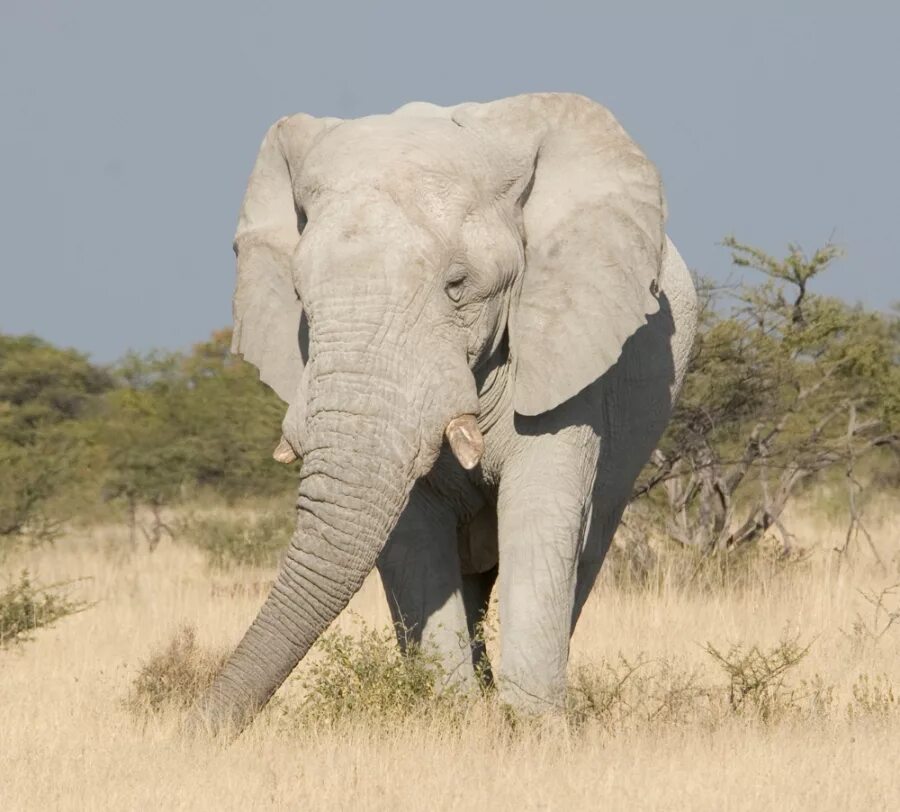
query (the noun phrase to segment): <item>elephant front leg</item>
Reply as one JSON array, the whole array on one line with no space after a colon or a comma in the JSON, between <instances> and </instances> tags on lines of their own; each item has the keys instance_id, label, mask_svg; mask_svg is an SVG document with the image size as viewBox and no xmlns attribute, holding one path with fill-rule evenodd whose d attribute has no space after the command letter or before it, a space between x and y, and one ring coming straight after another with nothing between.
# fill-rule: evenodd
<instances>
[{"instance_id":1,"label":"elephant front leg","mask_svg":"<svg viewBox=\"0 0 900 812\"><path fill-rule=\"evenodd\" d=\"M425 650L436 652L446 673L447 684L474 687L476 683L470 650L467 620L462 590L462 580L457 543L455 515L431 490L426 483L420 482L413 488L408 505L378 560L378 567L401 647L405 650L410 644L421 645Z\"/></svg>"},{"instance_id":2,"label":"elephant front leg","mask_svg":"<svg viewBox=\"0 0 900 812\"><path fill-rule=\"evenodd\" d=\"M575 597L577 566L585 531L595 468L590 458L597 459L592 436L573 444L554 436L529 437L525 451L509 463L503 473L498 502L499 536L499 600L501 660L497 683L502 699L515 707L534 712L560 709L564 703L571 623Z\"/></svg>"}]
</instances>

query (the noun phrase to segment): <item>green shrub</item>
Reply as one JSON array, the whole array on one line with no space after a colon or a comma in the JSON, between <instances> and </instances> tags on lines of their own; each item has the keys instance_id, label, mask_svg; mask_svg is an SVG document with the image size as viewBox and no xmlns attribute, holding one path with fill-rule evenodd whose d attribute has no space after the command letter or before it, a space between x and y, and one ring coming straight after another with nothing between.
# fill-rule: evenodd
<instances>
[{"instance_id":1,"label":"green shrub","mask_svg":"<svg viewBox=\"0 0 900 812\"><path fill-rule=\"evenodd\" d=\"M11 583L4 591L0 592L0 648L31 639L33 630L50 625L61 618L77 613L88 607L87 603L71 600L61 591L76 581L65 581L41 587L33 584L27 571L23 571L18 580Z\"/></svg>"},{"instance_id":2,"label":"green shrub","mask_svg":"<svg viewBox=\"0 0 900 812\"><path fill-rule=\"evenodd\" d=\"M418 646L408 644L406 653L401 653L393 628L374 630L363 625L357 637L349 633L329 632L322 636L316 644L317 655L300 681L305 697L301 705L289 716L299 722L333 724L350 721L366 720L384 723L401 722L409 717L438 714L453 717L465 707L464 696L452 686L445 686L447 676L437 656Z\"/></svg>"},{"instance_id":3,"label":"green shrub","mask_svg":"<svg viewBox=\"0 0 900 812\"><path fill-rule=\"evenodd\" d=\"M182 522L177 532L180 537L204 551L211 566L218 569L226 569L236 566L274 566L287 548L295 526L295 516L284 512L274 512L256 516L245 517L216 514L188 519Z\"/></svg>"}]
</instances>

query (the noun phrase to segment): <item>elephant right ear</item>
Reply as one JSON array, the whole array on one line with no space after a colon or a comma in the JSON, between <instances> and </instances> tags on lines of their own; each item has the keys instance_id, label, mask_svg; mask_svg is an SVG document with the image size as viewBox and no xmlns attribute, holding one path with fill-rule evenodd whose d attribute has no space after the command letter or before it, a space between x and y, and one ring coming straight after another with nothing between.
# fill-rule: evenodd
<instances>
[{"instance_id":1,"label":"elephant right ear","mask_svg":"<svg viewBox=\"0 0 900 812\"><path fill-rule=\"evenodd\" d=\"M303 113L280 119L270 128L263 141L243 200L234 245L237 262L237 279L233 302L234 327L231 350L256 366L262 379L287 403L293 399L303 369L304 359L301 350L302 306L293 281L292 257L299 241L304 219L301 201L295 201L292 177L299 171L306 154L319 137L336 123L338 119L316 119Z\"/></svg>"},{"instance_id":2,"label":"elephant right ear","mask_svg":"<svg viewBox=\"0 0 900 812\"><path fill-rule=\"evenodd\" d=\"M509 347L514 366L514 408L519 415L532 416L548 412L579 393L616 364L627 340L659 310L659 281L665 238L665 204L658 172L607 109L582 96L564 93L528 94L494 102L459 107L453 116L458 125L479 131L520 167L510 173L517 178L504 193L515 194L521 207L525 250L525 268L519 296L511 304L509 320Z\"/></svg>"}]
</instances>

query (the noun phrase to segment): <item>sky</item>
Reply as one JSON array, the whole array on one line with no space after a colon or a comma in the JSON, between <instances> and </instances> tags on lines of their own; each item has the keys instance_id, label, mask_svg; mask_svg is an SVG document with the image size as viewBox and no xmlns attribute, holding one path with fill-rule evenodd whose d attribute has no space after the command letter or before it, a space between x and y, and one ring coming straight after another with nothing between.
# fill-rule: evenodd
<instances>
[{"instance_id":1,"label":"sky","mask_svg":"<svg viewBox=\"0 0 900 812\"><path fill-rule=\"evenodd\" d=\"M575 91L607 105L662 172L669 205L668 231L691 269L719 280L739 278L721 241L728 234L778 255L793 241L811 251L831 238L847 253L818 284L818 291L884 310L900 298L897 252L900 176L900 48L896 48L900 4L805 2L562 2L302 2L0 0L0 332L33 333L107 363L130 350L186 348L229 322L235 265L231 245L243 191L260 142L270 123L291 112L352 117L389 111L413 99L445 104L484 101L529 91Z\"/></svg>"}]
</instances>

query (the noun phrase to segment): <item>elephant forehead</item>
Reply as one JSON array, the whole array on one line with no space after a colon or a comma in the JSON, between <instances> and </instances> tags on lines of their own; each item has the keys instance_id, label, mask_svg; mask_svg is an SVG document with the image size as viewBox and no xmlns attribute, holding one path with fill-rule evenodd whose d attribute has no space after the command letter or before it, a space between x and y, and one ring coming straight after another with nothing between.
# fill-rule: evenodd
<instances>
[{"instance_id":1,"label":"elephant forehead","mask_svg":"<svg viewBox=\"0 0 900 812\"><path fill-rule=\"evenodd\" d=\"M497 175L496 162L488 159L484 143L471 133L448 120L391 116L373 116L344 122L328 131L309 152L303 164L299 190L301 197L328 191L349 194L358 188L372 187L391 194L398 202L409 198L411 203L433 198L432 202L468 205L485 195Z\"/></svg>"}]
</instances>

